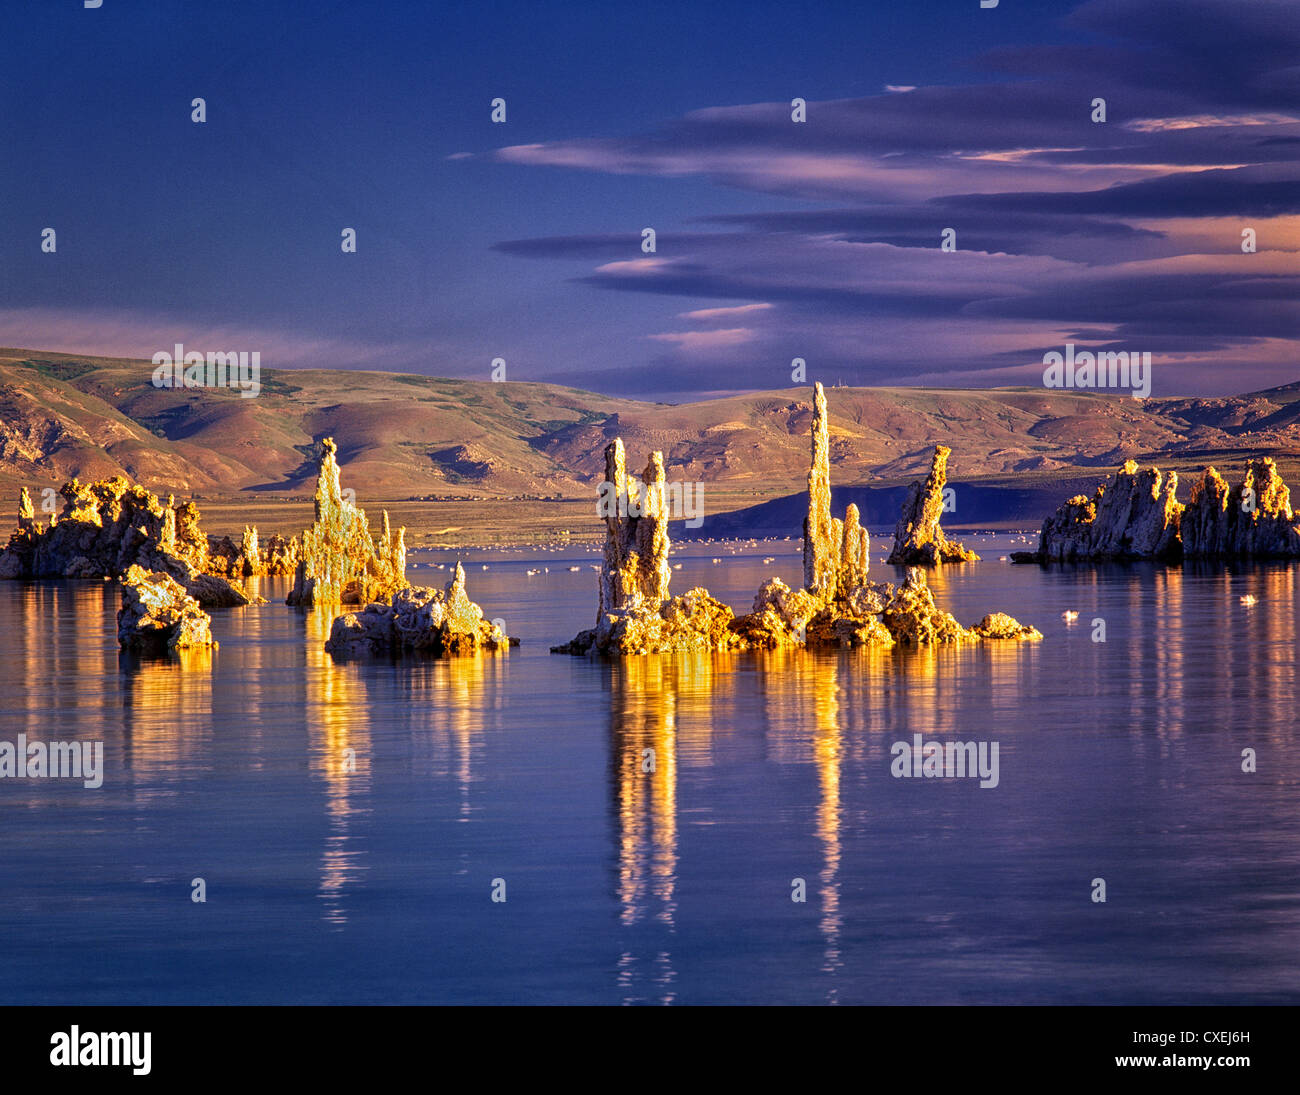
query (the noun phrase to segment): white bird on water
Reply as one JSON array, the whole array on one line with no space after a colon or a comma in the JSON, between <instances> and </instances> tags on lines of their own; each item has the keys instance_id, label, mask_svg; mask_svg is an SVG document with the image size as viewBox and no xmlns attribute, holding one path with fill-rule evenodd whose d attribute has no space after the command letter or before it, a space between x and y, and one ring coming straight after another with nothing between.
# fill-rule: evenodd
<instances>
[{"instance_id":1,"label":"white bird on water","mask_svg":"<svg viewBox=\"0 0 1300 1095\"><path fill-rule=\"evenodd\" d=\"M1076 621L1079 615L1078 611L1074 610L1066 610L1061 614L1064 621L1068 624L1070 624Z\"/></svg>"},{"instance_id":2,"label":"white bird on water","mask_svg":"<svg viewBox=\"0 0 1300 1095\"><path fill-rule=\"evenodd\" d=\"M1251 593L1240 597L1240 604L1246 607L1254 606L1257 602L1257 597Z\"/></svg>"}]
</instances>

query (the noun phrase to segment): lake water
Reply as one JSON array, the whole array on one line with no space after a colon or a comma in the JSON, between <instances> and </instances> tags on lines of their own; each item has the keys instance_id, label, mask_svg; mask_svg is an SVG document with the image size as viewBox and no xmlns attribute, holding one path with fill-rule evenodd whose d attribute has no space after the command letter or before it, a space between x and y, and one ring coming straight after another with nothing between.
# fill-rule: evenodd
<instances>
[{"instance_id":1,"label":"lake water","mask_svg":"<svg viewBox=\"0 0 1300 1095\"><path fill-rule=\"evenodd\" d=\"M613 664L548 653L595 620L594 553L465 551L470 595L523 640L507 657L441 662L334 662L322 649L329 619L283 606L284 582L263 583L270 605L212 613L220 650L172 664L124 658L115 643L116 585L93 582L0 583L0 739L103 741L106 776L97 790L73 780L0 778L0 1003L384 1002L509 1003L1155 1003L1300 1002L1300 758L1296 755L1296 566L1089 567L1051 571L999 562L1019 541L966 536L987 561L934 574L936 599L967 624L998 608L1042 629L1045 641L909 651L641 657ZM674 590L702 584L742 611L765 576L799 582L798 540L731 549L713 544L679 550ZM913 738L999 743L999 782L892 777L891 746ZM442 585L449 553L414 553L413 582ZM1242 750L1255 750L1257 772L1242 772ZM204 879L206 902L191 901L193 879ZM1093 901L1093 879L1105 879L1106 902ZM895 579L896 570L873 563L873 578Z\"/></svg>"}]
</instances>

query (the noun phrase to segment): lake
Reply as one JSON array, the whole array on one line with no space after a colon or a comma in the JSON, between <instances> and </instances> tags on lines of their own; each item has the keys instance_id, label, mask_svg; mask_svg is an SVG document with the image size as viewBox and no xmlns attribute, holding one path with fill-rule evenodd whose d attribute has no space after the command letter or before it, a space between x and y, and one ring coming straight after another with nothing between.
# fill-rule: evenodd
<instances>
[{"instance_id":1,"label":"lake","mask_svg":"<svg viewBox=\"0 0 1300 1095\"><path fill-rule=\"evenodd\" d=\"M1286 564L1043 568L1002 563L1018 536L964 536L986 561L932 574L936 600L967 625L999 609L1043 630L1044 641L912 650L642 656L614 664L548 653L595 620L597 554L587 548L412 553L414 584L445 584L447 562L465 558L469 594L523 643L504 657L442 662L377 660L337 663L322 650L330 616L284 607L284 580L262 582L268 606L212 612L219 650L167 663L118 654L114 582L0 582L0 740L103 741L103 786L68 779L0 778L0 1003L1300 1003L1300 759L1296 753L1297 566ZM800 583L799 541L680 546L674 591L701 584L742 612L765 576ZM998 781L893 776L894 745L922 741L997 743ZM902 572L873 561L872 577L897 581Z\"/></svg>"}]
</instances>

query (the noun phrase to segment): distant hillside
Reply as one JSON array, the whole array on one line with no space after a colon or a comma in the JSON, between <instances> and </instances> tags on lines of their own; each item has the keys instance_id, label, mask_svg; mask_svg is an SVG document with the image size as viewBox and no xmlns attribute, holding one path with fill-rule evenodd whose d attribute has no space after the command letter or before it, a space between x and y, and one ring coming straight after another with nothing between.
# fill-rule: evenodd
<instances>
[{"instance_id":1,"label":"distant hillside","mask_svg":"<svg viewBox=\"0 0 1300 1095\"><path fill-rule=\"evenodd\" d=\"M366 500L455 495L486 498L531 495L587 496L603 472L602 449L612 437L623 436L632 466L639 469L651 450L663 450L670 479L710 483L734 492L753 487L767 498L802 490L807 468L811 409L807 387L675 405L619 399L550 384L478 382L400 374L327 370L262 371L262 394L252 399L227 390L155 390L148 362L0 348L0 482L33 486L119 473L176 495L309 495L314 485L314 456L322 436L337 439L346 480ZM1232 398L1132 400L1129 396L1025 389L830 388L833 479L838 488L867 487L860 503L872 523L895 511L897 495L878 492L923 474L936 441L954 448L949 470L955 481L973 481L968 518L1013 507L1028 512L1081 482L1090 483L1128 457L1189 470L1210 462L1231 470L1252 454L1271 454L1294 479L1300 452L1300 383ZM773 527L791 529L784 515Z\"/></svg>"}]
</instances>

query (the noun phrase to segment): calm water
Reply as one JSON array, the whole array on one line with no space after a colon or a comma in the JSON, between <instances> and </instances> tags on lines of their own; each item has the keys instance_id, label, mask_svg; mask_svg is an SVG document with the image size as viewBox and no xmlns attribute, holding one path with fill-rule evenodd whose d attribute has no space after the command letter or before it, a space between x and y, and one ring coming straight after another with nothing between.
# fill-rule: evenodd
<instances>
[{"instance_id":1,"label":"calm water","mask_svg":"<svg viewBox=\"0 0 1300 1095\"><path fill-rule=\"evenodd\" d=\"M124 659L115 644L116 585L96 582L0 583L0 739L103 740L107 776L97 791L70 780L0 779L0 1002L800 1002L1300 1002L1300 757L1296 756L1296 567L1088 568L1050 572L998 563L1011 541L974 537L985 563L935 575L936 598L967 624L999 608L1043 629L1046 641L917 652L646 657L611 665L547 653L594 619L594 554L467 552L470 594L524 642L505 659L335 664L321 649L329 621L282 606L283 585L266 583L269 606L213 612L220 650L182 665ZM766 574L798 580L798 542L792 540L731 553L715 544L677 555L676 591L700 584L742 610ZM1000 781L892 778L890 745L917 732L940 741L998 741ZM415 582L441 585L447 555L416 554ZM1258 772L1241 772L1242 749L1256 749ZM191 879L205 879L207 903L191 902ZM1092 879L1105 878L1107 903L1091 901ZM791 901L793 879L806 880L806 903ZM1106 620L1106 643L1090 641L1096 617ZM505 879L506 902L492 903L493 879Z\"/></svg>"}]
</instances>

